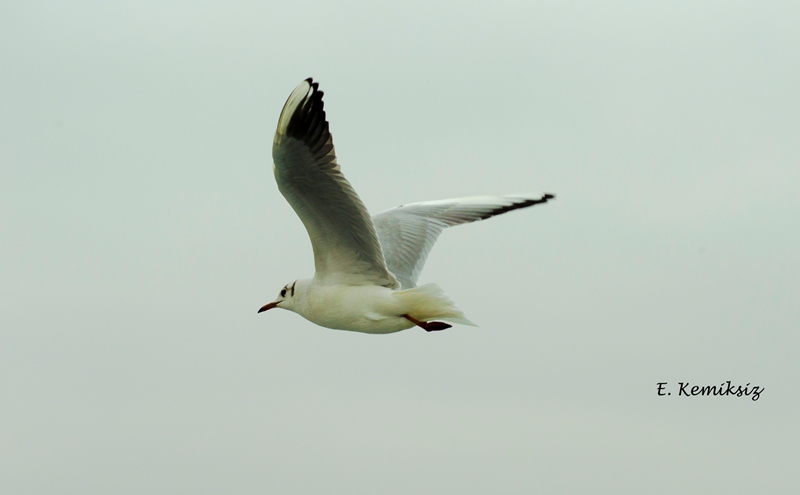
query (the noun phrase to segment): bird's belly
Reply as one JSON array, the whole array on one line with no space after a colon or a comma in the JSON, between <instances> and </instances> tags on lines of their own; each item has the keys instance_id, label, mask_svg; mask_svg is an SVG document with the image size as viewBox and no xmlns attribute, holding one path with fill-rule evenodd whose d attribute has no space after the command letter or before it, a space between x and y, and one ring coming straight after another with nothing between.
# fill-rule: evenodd
<instances>
[{"instance_id":1,"label":"bird's belly","mask_svg":"<svg viewBox=\"0 0 800 495\"><path fill-rule=\"evenodd\" d=\"M415 326L409 320L402 316L405 312L397 299L393 297L391 289L382 287L368 286L340 287L322 292L315 297L316 303L310 307L303 316L314 323L327 328L377 334L383 334L397 332Z\"/></svg>"}]
</instances>

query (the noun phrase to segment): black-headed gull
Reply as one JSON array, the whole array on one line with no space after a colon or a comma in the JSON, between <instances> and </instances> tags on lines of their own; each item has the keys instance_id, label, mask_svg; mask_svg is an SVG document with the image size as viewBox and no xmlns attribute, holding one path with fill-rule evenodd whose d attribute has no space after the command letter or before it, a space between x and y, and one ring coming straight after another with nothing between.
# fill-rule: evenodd
<instances>
[{"instance_id":1,"label":"black-headed gull","mask_svg":"<svg viewBox=\"0 0 800 495\"><path fill-rule=\"evenodd\" d=\"M274 173L279 189L305 225L312 243L315 263L314 278L296 280L282 288L277 299L260 308L259 313L276 307L290 310L323 327L375 334L391 333L417 326L429 331L442 330L452 326L440 320L474 326L436 284L415 286L426 259L437 238L444 228L483 219L548 201L555 197L550 194L529 194L498 196L480 196L402 205L371 217L338 165L318 83L309 78L298 85L288 98L281 113L273 143Z\"/></svg>"}]
</instances>

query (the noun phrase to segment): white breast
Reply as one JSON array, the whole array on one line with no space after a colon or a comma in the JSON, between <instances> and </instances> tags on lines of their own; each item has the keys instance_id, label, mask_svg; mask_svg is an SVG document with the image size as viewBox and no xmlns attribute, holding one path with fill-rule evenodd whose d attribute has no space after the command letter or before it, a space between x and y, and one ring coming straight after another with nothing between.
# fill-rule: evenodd
<instances>
[{"instance_id":1,"label":"white breast","mask_svg":"<svg viewBox=\"0 0 800 495\"><path fill-rule=\"evenodd\" d=\"M415 325L402 316L407 310L402 307L401 300L393 296L393 290L384 287L371 285L367 286L329 286L312 283L308 289L306 304L296 310L299 314L315 324L329 328L336 329L378 334L391 333L410 328Z\"/></svg>"}]
</instances>

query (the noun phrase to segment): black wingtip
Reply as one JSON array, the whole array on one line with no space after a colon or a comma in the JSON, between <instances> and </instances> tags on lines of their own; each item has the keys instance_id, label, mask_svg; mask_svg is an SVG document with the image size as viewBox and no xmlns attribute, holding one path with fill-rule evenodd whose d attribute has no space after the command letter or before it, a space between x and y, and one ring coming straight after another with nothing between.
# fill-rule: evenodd
<instances>
[{"instance_id":1,"label":"black wingtip","mask_svg":"<svg viewBox=\"0 0 800 495\"><path fill-rule=\"evenodd\" d=\"M312 77L307 77L304 81L310 85L312 89L311 94L318 93L316 92L323 93L317 88L319 87L319 83L314 81Z\"/></svg>"},{"instance_id":2,"label":"black wingtip","mask_svg":"<svg viewBox=\"0 0 800 495\"><path fill-rule=\"evenodd\" d=\"M304 80L311 88L302 95L295 95L301 99L294 108L285 125L283 133L287 136L303 141L309 148L316 160L323 160L317 164L329 163L335 160L335 156L332 152L333 146L323 102L324 92L319 90L318 84L310 77Z\"/></svg>"},{"instance_id":3,"label":"black wingtip","mask_svg":"<svg viewBox=\"0 0 800 495\"><path fill-rule=\"evenodd\" d=\"M539 204L543 204L556 196L552 194L546 193L539 198L531 199L527 199L504 206L491 211L480 219L485 219L519 209L525 208Z\"/></svg>"}]
</instances>

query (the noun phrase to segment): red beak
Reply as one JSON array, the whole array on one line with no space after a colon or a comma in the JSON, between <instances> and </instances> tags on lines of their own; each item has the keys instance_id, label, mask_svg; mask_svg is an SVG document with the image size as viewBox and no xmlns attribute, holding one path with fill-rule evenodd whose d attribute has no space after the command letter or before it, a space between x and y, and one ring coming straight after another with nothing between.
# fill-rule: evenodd
<instances>
[{"instance_id":1,"label":"red beak","mask_svg":"<svg viewBox=\"0 0 800 495\"><path fill-rule=\"evenodd\" d=\"M265 305L258 310L258 313L260 313L276 307L278 303L276 302L272 302Z\"/></svg>"}]
</instances>

